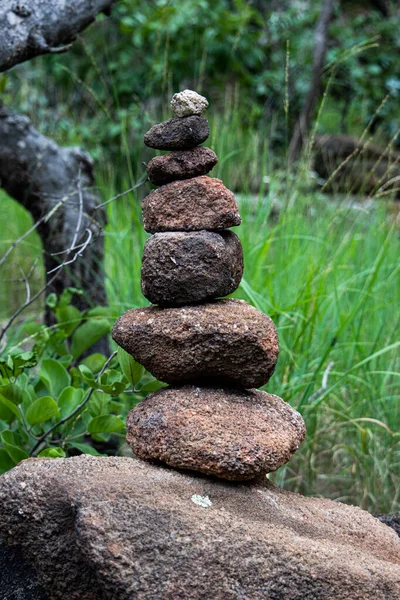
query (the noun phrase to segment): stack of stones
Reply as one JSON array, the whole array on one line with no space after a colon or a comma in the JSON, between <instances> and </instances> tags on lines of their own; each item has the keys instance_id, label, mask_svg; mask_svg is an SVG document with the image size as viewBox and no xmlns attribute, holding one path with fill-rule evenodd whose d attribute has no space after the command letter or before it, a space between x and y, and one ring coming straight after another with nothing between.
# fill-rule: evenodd
<instances>
[{"instance_id":1,"label":"stack of stones","mask_svg":"<svg viewBox=\"0 0 400 600\"><path fill-rule=\"evenodd\" d=\"M145 245L141 273L143 294L153 305L146 308L129 310L117 320L113 330L113 339L157 378L170 386L151 394L130 412L127 422L127 440L136 455L144 459L160 461L176 468L189 469L231 480L248 480L275 470L289 460L305 437L303 418L279 397L254 389L268 382L275 369L279 351L277 332L270 318L242 300L220 298L233 292L239 285L243 270L243 255L240 240L229 228L241 223L233 193L219 180L206 175L218 161L214 151L199 145L209 137L208 122L202 116L208 105L207 99L192 91L186 90L173 96L171 104L175 117L152 127L143 139L148 147L172 152L152 159L147 166L149 180L160 187L146 197L143 204L143 221L146 231L152 234Z\"/></svg>"}]
</instances>

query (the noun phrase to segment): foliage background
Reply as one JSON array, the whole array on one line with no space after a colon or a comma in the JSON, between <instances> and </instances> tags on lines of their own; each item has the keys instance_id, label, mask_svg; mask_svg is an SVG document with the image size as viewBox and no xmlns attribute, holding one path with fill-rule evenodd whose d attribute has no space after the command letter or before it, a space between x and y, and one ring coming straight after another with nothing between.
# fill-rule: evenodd
<instances>
[{"instance_id":1,"label":"foliage background","mask_svg":"<svg viewBox=\"0 0 400 600\"><path fill-rule=\"evenodd\" d=\"M276 373L266 389L283 397L304 414L308 430L307 440L291 462L272 476L281 485L306 494L320 494L382 512L399 509L400 469L399 444L400 302L398 205L391 196L368 199L347 194L322 195L321 183L313 171L309 154L304 156L296 172L289 171L286 160L289 137L309 86L315 26L321 3L305 0L288 1L200 0L119 1L111 18L98 19L66 55L45 56L17 67L0 78L1 97L15 109L28 114L38 128L61 144L81 145L97 159L97 187L104 201L137 183L152 152L143 146L142 137L150 125L168 116L168 99L174 91L188 86L206 94L210 101L210 145L220 157L213 174L236 192L244 223L237 231L243 243L246 264L243 281L236 294L273 317L281 339L281 353ZM140 222L140 199L151 188L147 185L109 205L105 237L106 249L105 270L109 307L95 307L81 314L70 309L71 290L61 298L47 298L58 322L50 331L40 323L41 304L11 331L2 350L0 392L0 469L4 471L38 449L51 456L83 452L124 453L124 419L131 406L160 384L124 355L114 356L100 376L107 357L95 355L84 358L87 342L109 330L113 320L127 308L147 304L140 291L140 259L146 237ZM400 68L399 10L396 2L390 3L390 16L383 16L374 2L338 1L332 23L323 85L326 92L314 126L317 132L362 135L365 130L380 145L397 144ZM33 233L16 249L12 260L1 267L1 317L4 321L23 300L24 285L14 280L20 264L27 272L36 258L42 259L40 241ZM10 223L0 234L1 255L30 225L30 216L3 193L0 200ZM31 287L40 286L43 272L40 260ZM322 388L323 375L328 373L326 388ZM59 422L77 409L67 423ZM51 429L40 447L36 443Z\"/></svg>"}]
</instances>

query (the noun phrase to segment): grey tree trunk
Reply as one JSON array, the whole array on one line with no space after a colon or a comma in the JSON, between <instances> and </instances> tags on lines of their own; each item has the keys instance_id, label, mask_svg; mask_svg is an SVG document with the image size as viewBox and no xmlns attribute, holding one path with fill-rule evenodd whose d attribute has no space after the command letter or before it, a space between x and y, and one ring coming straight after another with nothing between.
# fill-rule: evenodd
<instances>
[{"instance_id":1,"label":"grey tree trunk","mask_svg":"<svg viewBox=\"0 0 400 600\"><path fill-rule=\"evenodd\" d=\"M103 262L104 242L100 233L105 220L104 212L95 209L99 204L97 196L90 189L94 184L92 158L79 148L63 148L41 134L31 126L28 117L14 114L0 103L0 186L12 197L21 203L32 215L36 222L62 201L61 205L51 218L42 221L38 230L43 242L45 267L50 291L60 294L66 287L73 286L83 290L83 296L74 296L74 304L81 310L91 306L94 301L98 305L107 303L104 282ZM69 49L77 34L86 28L102 12L108 15L114 0L0 0L0 73L17 64L42 54L63 52ZM74 256L79 249L79 244L91 241L85 248L84 260L76 260L60 270L56 279L51 272L64 260ZM96 351L108 353L108 342L105 338L96 344ZM78 246L78 250L65 251L72 246Z\"/></svg>"},{"instance_id":2,"label":"grey tree trunk","mask_svg":"<svg viewBox=\"0 0 400 600\"><path fill-rule=\"evenodd\" d=\"M312 73L310 88L298 120L295 126L289 148L289 161L292 163L298 159L305 139L307 138L310 127L311 121L319 94L322 74L326 54L328 37L328 28L333 12L334 7L337 0L323 0L321 11L315 32L315 42L313 58Z\"/></svg>"},{"instance_id":3,"label":"grey tree trunk","mask_svg":"<svg viewBox=\"0 0 400 600\"><path fill-rule=\"evenodd\" d=\"M8 69L17 64L42 54L63 52L69 49L72 42L76 39L76 35L93 22L98 14L103 12L107 14L115 0L0 0L0 72Z\"/></svg>"},{"instance_id":4,"label":"grey tree trunk","mask_svg":"<svg viewBox=\"0 0 400 600\"><path fill-rule=\"evenodd\" d=\"M84 255L59 271L59 275L51 284L48 291L60 294L65 287L73 286L84 290L84 295L74 297L74 304L81 310L92 306L94 302L98 305L107 303L104 285L103 259L104 251L104 240L100 234L105 221L105 216L101 209L95 210L99 203L96 195L89 189L94 185L93 172L93 163L90 156L77 147L63 148L37 131L26 116L16 115L0 104L0 185L8 194L19 202L31 213L34 220L38 221L61 202L62 203L52 217L43 221L38 229L43 242L45 267L47 274L68 258L75 256L76 251L66 252L72 245L76 247L88 240L91 242L85 248ZM54 277L51 273L47 275L48 280Z\"/></svg>"}]
</instances>

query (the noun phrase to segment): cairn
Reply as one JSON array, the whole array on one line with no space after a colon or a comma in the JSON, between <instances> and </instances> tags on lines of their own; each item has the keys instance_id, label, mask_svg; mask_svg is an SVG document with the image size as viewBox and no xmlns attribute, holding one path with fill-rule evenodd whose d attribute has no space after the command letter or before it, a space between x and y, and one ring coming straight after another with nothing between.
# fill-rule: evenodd
<instances>
[{"instance_id":1,"label":"cairn","mask_svg":"<svg viewBox=\"0 0 400 600\"><path fill-rule=\"evenodd\" d=\"M248 480L275 470L288 461L304 439L305 427L302 417L280 398L256 389L268 382L275 369L279 350L277 331L271 319L242 300L221 298L235 291L239 285L243 271L243 254L240 240L229 228L240 225L241 221L233 193L226 188L220 180L206 176L219 160L213 151L200 145L210 136L208 122L202 115L208 106L207 99L192 91L186 90L173 96L171 104L175 117L152 127L143 138L148 147L172 152L152 159L147 166L148 177L152 183L161 187L152 191L143 201L143 223L146 231L152 234L144 248L141 277L143 295L154 305L149 307L129 310L114 323L113 339L157 378L170 386L151 394L130 412L127 421L127 441L137 456L149 460L161 461L175 468L189 469L231 480Z\"/></svg>"}]
</instances>

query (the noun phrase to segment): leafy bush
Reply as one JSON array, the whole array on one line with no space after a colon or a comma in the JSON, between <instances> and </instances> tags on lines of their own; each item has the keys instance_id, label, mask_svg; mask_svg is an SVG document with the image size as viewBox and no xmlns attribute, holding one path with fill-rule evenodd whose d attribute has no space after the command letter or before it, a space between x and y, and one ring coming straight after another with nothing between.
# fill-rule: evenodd
<instances>
[{"instance_id":1,"label":"leafy bush","mask_svg":"<svg viewBox=\"0 0 400 600\"><path fill-rule=\"evenodd\" d=\"M53 293L47 297L47 305L53 310L57 321L56 325L50 328L38 324L30 319L23 324L23 338L0 358L0 474L4 472L30 456L60 457L83 453L95 455L102 453L116 453L120 441L124 438L125 420L128 410L149 392L157 390L163 385L153 378L121 348L109 357L96 353L85 356L89 348L105 335L109 334L111 325L114 319L109 308L99 307L82 313L70 303L73 295L80 291L69 287L58 299ZM30 350L22 349L32 341Z\"/></svg>"}]
</instances>

